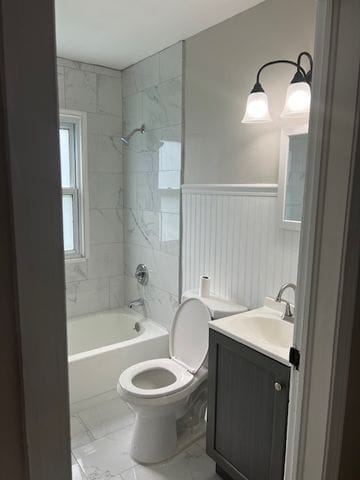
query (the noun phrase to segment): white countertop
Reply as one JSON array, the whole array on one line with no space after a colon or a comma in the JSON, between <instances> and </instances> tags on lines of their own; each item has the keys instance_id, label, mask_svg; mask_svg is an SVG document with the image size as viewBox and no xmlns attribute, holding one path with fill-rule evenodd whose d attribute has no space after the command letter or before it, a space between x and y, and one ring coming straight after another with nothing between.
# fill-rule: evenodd
<instances>
[{"instance_id":1,"label":"white countertop","mask_svg":"<svg viewBox=\"0 0 360 480\"><path fill-rule=\"evenodd\" d=\"M209 323L210 328L223 334L277 361L289 366L289 351L293 341L293 331L294 327L293 323L281 318L285 308L284 304L275 302L272 298L266 297L263 307L242 313L215 320Z\"/></svg>"}]
</instances>

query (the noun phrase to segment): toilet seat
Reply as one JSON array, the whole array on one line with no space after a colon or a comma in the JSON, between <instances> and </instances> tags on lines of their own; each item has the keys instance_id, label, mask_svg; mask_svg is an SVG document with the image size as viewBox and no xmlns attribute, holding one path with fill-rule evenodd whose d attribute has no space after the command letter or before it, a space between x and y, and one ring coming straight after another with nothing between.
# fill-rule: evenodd
<instances>
[{"instance_id":1,"label":"toilet seat","mask_svg":"<svg viewBox=\"0 0 360 480\"><path fill-rule=\"evenodd\" d=\"M183 389L193 381L194 376L182 366L172 359L161 358L142 362L141 362L130 367L123 372L120 377L119 382L122 388L128 393L136 397L143 398L156 398L173 394ZM175 381L165 386L158 388L142 388L135 385L134 382L137 376L148 373L149 377L158 369L162 369L173 375L175 379Z\"/></svg>"},{"instance_id":2,"label":"toilet seat","mask_svg":"<svg viewBox=\"0 0 360 480\"><path fill-rule=\"evenodd\" d=\"M189 298L181 304L176 313L171 328L169 345L170 355L172 359L184 367L190 372L194 374L198 371L203 364L207 356L208 351L209 327L208 325L211 320L209 309L199 299Z\"/></svg>"},{"instance_id":3,"label":"toilet seat","mask_svg":"<svg viewBox=\"0 0 360 480\"><path fill-rule=\"evenodd\" d=\"M162 358L140 362L128 368L120 375L119 382L120 388L130 396L145 399L155 399L161 397L167 397L183 390L192 383L197 373L204 363L207 356L209 331L208 323L211 319L208 308L198 299L190 298L181 304L176 313L172 325L169 341L170 358Z\"/></svg>"}]
</instances>

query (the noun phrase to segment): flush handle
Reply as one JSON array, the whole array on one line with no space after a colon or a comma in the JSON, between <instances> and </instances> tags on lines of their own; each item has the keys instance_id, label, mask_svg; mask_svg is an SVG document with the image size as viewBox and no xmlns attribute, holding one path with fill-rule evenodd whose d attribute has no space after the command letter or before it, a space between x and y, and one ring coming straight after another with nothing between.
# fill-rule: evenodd
<instances>
[{"instance_id":1,"label":"flush handle","mask_svg":"<svg viewBox=\"0 0 360 480\"><path fill-rule=\"evenodd\" d=\"M276 382L275 381L274 387L277 392L280 392L282 389L282 385L280 383Z\"/></svg>"}]
</instances>

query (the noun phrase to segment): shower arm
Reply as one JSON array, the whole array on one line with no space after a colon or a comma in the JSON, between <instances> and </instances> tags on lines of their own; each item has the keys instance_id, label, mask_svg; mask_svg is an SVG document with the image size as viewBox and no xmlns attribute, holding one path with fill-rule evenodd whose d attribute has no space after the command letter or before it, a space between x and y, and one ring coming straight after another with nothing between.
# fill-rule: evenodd
<instances>
[{"instance_id":1,"label":"shower arm","mask_svg":"<svg viewBox=\"0 0 360 480\"><path fill-rule=\"evenodd\" d=\"M131 137L137 132L142 132L142 128L137 128L133 130L127 138L128 138L129 141Z\"/></svg>"},{"instance_id":2,"label":"shower arm","mask_svg":"<svg viewBox=\"0 0 360 480\"><path fill-rule=\"evenodd\" d=\"M136 128L126 137L124 137L127 141L128 142L136 132L139 132L143 134L145 130L145 126L143 123L140 128Z\"/></svg>"}]
</instances>

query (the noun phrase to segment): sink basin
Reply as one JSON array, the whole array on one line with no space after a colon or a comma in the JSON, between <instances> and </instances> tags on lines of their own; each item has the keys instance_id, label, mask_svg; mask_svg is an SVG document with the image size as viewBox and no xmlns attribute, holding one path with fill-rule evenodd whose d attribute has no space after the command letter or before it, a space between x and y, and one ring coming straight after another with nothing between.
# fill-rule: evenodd
<instances>
[{"instance_id":1,"label":"sink basin","mask_svg":"<svg viewBox=\"0 0 360 480\"><path fill-rule=\"evenodd\" d=\"M275 345L281 348L288 348L292 340L293 328L291 324L278 319L271 318L272 317L258 316L232 319L230 323L231 328L240 336L243 335L247 337L254 336L260 339L264 342Z\"/></svg>"},{"instance_id":2,"label":"sink basin","mask_svg":"<svg viewBox=\"0 0 360 480\"><path fill-rule=\"evenodd\" d=\"M281 318L284 310L284 305L276 302L272 299L266 298L263 307L250 311L210 322L210 328L218 331L242 343L271 357L280 362L288 364L289 350L293 340L293 324Z\"/></svg>"}]
</instances>

